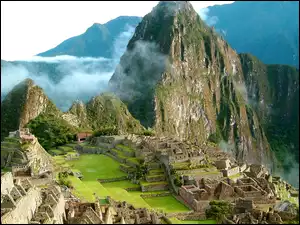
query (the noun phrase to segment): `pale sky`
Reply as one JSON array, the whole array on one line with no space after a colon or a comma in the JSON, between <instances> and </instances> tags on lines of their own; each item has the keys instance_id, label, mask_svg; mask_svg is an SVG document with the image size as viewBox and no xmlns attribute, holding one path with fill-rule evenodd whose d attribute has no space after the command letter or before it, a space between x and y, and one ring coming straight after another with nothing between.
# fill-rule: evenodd
<instances>
[{"instance_id":1,"label":"pale sky","mask_svg":"<svg viewBox=\"0 0 300 225\"><path fill-rule=\"evenodd\" d=\"M143 16L150 12L155 5L157 5L158 1L125 1L121 2L115 1L78 1L74 2L66 1L1 1L1 59L10 60L24 59L45 51L51 49L70 37L82 34L94 23L104 23L119 16ZM192 4L197 12L202 8L217 4L227 4L234 1L193 1Z\"/></svg>"}]
</instances>

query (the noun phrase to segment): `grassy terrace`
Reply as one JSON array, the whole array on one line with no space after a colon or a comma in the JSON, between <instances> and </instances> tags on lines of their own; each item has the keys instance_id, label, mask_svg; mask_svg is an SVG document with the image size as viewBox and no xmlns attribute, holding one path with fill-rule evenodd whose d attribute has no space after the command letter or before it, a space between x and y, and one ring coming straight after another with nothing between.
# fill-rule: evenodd
<instances>
[{"instance_id":1,"label":"grassy terrace","mask_svg":"<svg viewBox=\"0 0 300 225\"><path fill-rule=\"evenodd\" d=\"M68 146L60 146L57 148L53 148L49 150L49 153L53 155L64 155L70 153L75 153L75 151L72 147Z\"/></svg>"},{"instance_id":2,"label":"grassy terrace","mask_svg":"<svg viewBox=\"0 0 300 225\"><path fill-rule=\"evenodd\" d=\"M174 212L188 212L189 210L187 207L178 201L172 196L165 196L163 197L157 197L149 198L145 198L145 200L151 207L156 209L158 210L162 210L165 212L171 213Z\"/></svg>"},{"instance_id":3,"label":"grassy terrace","mask_svg":"<svg viewBox=\"0 0 300 225\"><path fill-rule=\"evenodd\" d=\"M182 212L189 211L189 209L181 203L176 200L173 196L146 198L141 197L142 194L161 193L168 192L166 191L149 192L133 191L126 191L125 188L131 188L140 187L140 185L131 183L132 182L126 180L106 183L99 183L97 179L115 178L127 175L119 169L120 163L105 155L91 154L81 154L78 160L66 161L63 156L53 156L58 167L62 168L62 167L70 169L73 171L80 171L83 176L82 180L72 176L68 176L74 187L72 191L74 195L85 201L94 201L95 199L94 192L97 196L102 197L109 196L116 200L125 201L132 204L136 207L141 207L152 208L158 210L164 210L166 213L171 212ZM166 182L153 182L155 183L141 182L145 185L151 185L159 183L168 183ZM158 170L155 172L162 172L162 170Z\"/></svg>"},{"instance_id":4,"label":"grassy terrace","mask_svg":"<svg viewBox=\"0 0 300 225\"><path fill-rule=\"evenodd\" d=\"M124 145L120 144L119 144L115 146L123 150L124 151L130 152L134 152L134 150Z\"/></svg>"},{"instance_id":5,"label":"grassy terrace","mask_svg":"<svg viewBox=\"0 0 300 225\"><path fill-rule=\"evenodd\" d=\"M158 184L169 184L165 181L152 182L140 181L140 184L144 186L146 186Z\"/></svg>"},{"instance_id":6,"label":"grassy terrace","mask_svg":"<svg viewBox=\"0 0 300 225\"><path fill-rule=\"evenodd\" d=\"M214 220L194 220L196 221L192 220L194 221L190 220L179 220L176 218L170 218L170 220L171 220L173 224L216 224L218 223Z\"/></svg>"},{"instance_id":7,"label":"grassy terrace","mask_svg":"<svg viewBox=\"0 0 300 225\"><path fill-rule=\"evenodd\" d=\"M161 169L153 169L155 170L150 170L149 173L150 176L155 175L163 175L164 173L165 172Z\"/></svg>"},{"instance_id":8,"label":"grassy terrace","mask_svg":"<svg viewBox=\"0 0 300 225\"><path fill-rule=\"evenodd\" d=\"M19 143L19 139L17 138L6 137L5 136L4 141L9 142Z\"/></svg>"}]
</instances>

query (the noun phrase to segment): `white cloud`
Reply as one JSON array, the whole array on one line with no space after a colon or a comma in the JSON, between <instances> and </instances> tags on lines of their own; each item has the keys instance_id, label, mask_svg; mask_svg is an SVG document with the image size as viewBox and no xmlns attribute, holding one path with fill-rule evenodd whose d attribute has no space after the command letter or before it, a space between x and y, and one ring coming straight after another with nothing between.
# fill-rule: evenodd
<instances>
[{"instance_id":1,"label":"white cloud","mask_svg":"<svg viewBox=\"0 0 300 225\"><path fill-rule=\"evenodd\" d=\"M32 63L28 68L23 65L16 65L12 63L1 68L1 99L16 85L27 78L31 78L39 86L43 88L47 96L61 109L65 111L71 106L72 102L78 99L85 101L89 100L90 98L107 90L108 86L108 82L112 75L116 65L119 61L120 56L125 52L126 46L134 31L131 26L127 28L129 29L119 35L114 44L115 52L115 58L113 59L98 58L65 56L49 57L32 57L22 61L29 62L37 62L37 63ZM40 71L36 68L38 62L52 63L59 72L63 78L56 82L53 79L53 74L46 74L46 70Z\"/></svg>"},{"instance_id":2,"label":"white cloud","mask_svg":"<svg viewBox=\"0 0 300 225\"><path fill-rule=\"evenodd\" d=\"M40 62L55 63L64 62L62 61L69 62L73 62L75 61L82 62L103 61L109 61L111 60L101 57L97 58L87 57L76 57L68 55L59 55L61 56L49 57L34 56L27 58L22 59L19 61L34 62Z\"/></svg>"}]
</instances>

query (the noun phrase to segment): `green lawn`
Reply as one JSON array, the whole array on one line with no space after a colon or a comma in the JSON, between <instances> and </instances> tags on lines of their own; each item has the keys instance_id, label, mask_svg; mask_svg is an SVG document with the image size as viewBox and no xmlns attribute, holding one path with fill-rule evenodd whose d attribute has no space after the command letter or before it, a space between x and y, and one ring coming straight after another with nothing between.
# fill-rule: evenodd
<instances>
[{"instance_id":1,"label":"green lawn","mask_svg":"<svg viewBox=\"0 0 300 225\"><path fill-rule=\"evenodd\" d=\"M73 168L80 170L84 177L83 181L95 181L98 179L115 178L119 177L126 176L126 173L122 172L119 168L120 163L105 155L91 154L84 154L79 156L81 157L77 160L68 161L68 164Z\"/></svg>"},{"instance_id":2,"label":"green lawn","mask_svg":"<svg viewBox=\"0 0 300 225\"><path fill-rule=\"evenodd\" d=\"M162 210L168 213L175 212L185 212L190 211L187 207L178 201L172 196L166 196L162 197L158 197L148 198L143 199L153 208L157 209Z\"/></svg>"},{"instance_id":3,"label":"green lawn","mask_svg":"<svg viewBox=\"0 0 300 225\"><path fill-rule=\"evenodd\" d=\"M130 152L134 152L134 150L128 147L121 144L119 144L116 146L122 149L122 150Z\"/></svg>"},{"instance_id":4,"label":"green lawn","mask_svg":"<svg viewBox=\"0 0 300 225\"><path fill-rule=\"evenodd\" d=\"M179 220L176 218L170 218L170 220L171 220L173 224L216 224L218 223L214 220L195 220L197 221L191 220Z\"/></svg>"},{"instance_id":5,"label":"green lawn","mask_svg":"<svg viewBox=\"0 0 300 225\"><path fill-rule=\"evenodd\" d=\"M138 187L141 185L131 183L130 181L126 180L122 181L112 182L106 183L102 183L102 186L106 188L121 188L125 189L126 188L131 188Z\"/></svg>"}]
</instances>

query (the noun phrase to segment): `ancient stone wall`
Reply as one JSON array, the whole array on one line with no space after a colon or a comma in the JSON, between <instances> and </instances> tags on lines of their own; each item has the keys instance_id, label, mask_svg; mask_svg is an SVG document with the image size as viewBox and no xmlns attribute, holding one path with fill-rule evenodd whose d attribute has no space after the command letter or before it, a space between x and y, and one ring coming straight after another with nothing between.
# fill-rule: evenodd
<instances>
[{"instance_id":1,"label":"ancient stone wall","mask_svg":"<svg viewBox=\"0 0 300 225\"><path fill-rule=\"evenodd\" d=\"M172 194L170 192L166 192L164 193L160 193L154 194L156 193L148 194L141 194L140 196L143 198L147 198L160 197L169 196Z\"/></svg>"},{"instance_id":2,"label":"ancient stone wall","mask_svg":"<svg viewBox=\"0 0 300 225\"><path fill-rule=\"evenodd\" d=\"M131 188L125 188L125 190L129 192L132 191L141 191L141 187L133 187Z\"/></svg>"},{"instance_id":3,"label":"ancient stone wall","mask_svg":"<svg viewBox=\"0 0 300 225\"><path fill-rule=\"evenodd\" d=\"M128 180L127 176L121 176L123 177L111 178L103 179L99 179L97 180L101 183L106 183L119 181Z\"/></svg>"},{"instance_id":4,"label":"ancient stone wall","mask_svg":"<svg viewBox=\"0 0 300 225\"><path fill-rule=\"evenodd\" d=\"M126 173L127 173L131 172L135 169L129 166L123 165L121 164L119 167L120 170Z\"/></svg>"},{"instance_id":5,"label":"ancient stone wall","mask_svg":"<svg viewBox=\"0 0 300 225\"><path fill-rule=\"evenodd\" d=\"M14 185L13 181L13 177L11 172L8 172L1 175L1 194L8 194Z\"/></svg>"},{"instance_id":6,"label":"ancient stone wall","mask_svg":"<svg viewBox=\"0 0 300 225\"><path fill-rule=\"evenodd\" d=\"M247 169L247 165L245 163L241 165L239 169L240 174L241 173L243 172Z\"/></svg>"},{"instance_id":7,"label":"ancient stone wall","mask_svg":"<svg viewBox=\"0 0 300 225\"><path fill-rule=\"evenodd\" d=\"M29 161L28 165L31 169L32 176L37 176L45 172L54 170L53 169L52 158L39 143L37 139L38 138L34 138L33 142L31 142L25 152Z\"/></svg>"},{"instance_id":8,"label":"ancient stone wall","mask_svg":"<svg viewBox=\"0 0 300 225\"><path fill-rule=\"evenodd\" d=\"M193 200L197 197L195 193L192 192L187 189L188 188L190 187L195 189L196 187L193 185L189 185L191 186L187 186L179 188L179 194L184 200L185 201L189 204L191 205L193 204Z\"/></svg>"},{"instance_id":9,"label":"ancient stone wall","mask_svg":"<svg viewBox=\"0 0 300 225\"><path fill-rule=\"evenodd\" d=\"M65 200L63 194L60 194L59 198L57 202L57 204L55 208L53 210L54 215L53 220L54 222L55 220L56 224L63 224L63 221L65 217L66 219L65 212Z\"/></svg>"},{"instance_id":10,"label":"ancient stone wall","mask_svg":"<svg viewBox=\"0 0 300 225\"><path fill-rule=\"evenodd\" d=\"M142 192L153 191L157 191L166 190L170 189L168 188L168 184L162 183L164 184L159 184L145 185L141 185Z\"/></svg>"},{"instance_id":11,"label":"ancient stone wall","mask_svg":"<svg viewBox=\"0 0 300 225\"><path fill-rule=\"evenodd\" d=\"M149 182L155 182L164 181L166 179L164 174L161 175L149 176L150 175L146 176L146 181Z\"/></svg>"},{"instance_id":12,"label":"ancient stone wall","mask_svg":"<svg viewBox=\"0 0 300 225\"><path fill-rule=\"evenodd\" d=\"M204 174L206 173L201 174L189 175L191 178L198 182L200 180L203 178L217 179L215 180L217 180L222 178L223 176L224 175L220 172L215 172L217 173L210 173Z\"/></svg>"},{"instance_id":13,"label":"ancient stone wall","mask_svg":"<svg viewBox=\"0 0 300 225\"><path fill-rule=\"evenodd\" d=\"M228 169L230 166L230 160L228 159L224 160L219 160L215 162L215 166L219 169L221 170L224 169Z\"/></svg>"},{"instance_id":14,"label":"ancient stone wall","mask_svg":"<svg viewBox=\"0 0 300 225\"><path fill-rule=\"evenodd\" d=\"M191 205L193 209L197 212L205 212L206 209L209 205L209 201L198 201L195 199L194 199L192 204Z\"/></svg>"},{"instance_id":15,"label":"ancient stone wall","mask_svg":"<svg viewBox=\"0 0 300 225\"><path fill-rule=\"evenodd\" d=\"M239 173L240 169L237 165L236 167L231 168L227 170L223 170L223 176L226 177L233 176Z\"/></svg>"},{"instance_id":16,"label":"ancient stone wall","mask_svg":"<svg viewBox=\"0 0 300 225\"><path fill-rule=\"evenodd\" d=\"M82 151L82 153L91 154L102 154L103 152L103 150L97 147L91 147L83 146Z\"/></svg>"},{"instance_id":17,"label":"ancient stone wall","mask_svg":"<svg viewBox=\"0 0 300 225\"><path fill-rule=\"evenodd\" d=\"M27 191L26 195L17 200L16 203L15 208L12 209L12 210L1 217L1 223L4 224L27 224L32 218L33 214L42 202L42 198L40 192L37 188L32 187ZM1 205L1 210L2 208L2 203Z\"/></svg>"}]
</instances>

